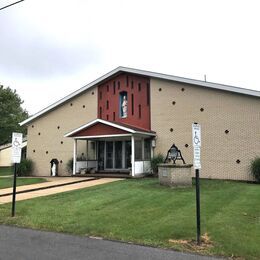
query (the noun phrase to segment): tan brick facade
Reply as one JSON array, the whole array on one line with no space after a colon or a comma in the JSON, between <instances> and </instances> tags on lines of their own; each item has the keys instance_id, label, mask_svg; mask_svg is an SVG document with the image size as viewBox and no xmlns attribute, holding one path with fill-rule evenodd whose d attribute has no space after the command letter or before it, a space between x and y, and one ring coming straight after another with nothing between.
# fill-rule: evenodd
<instances>
[{"instance_id":1,"label":"tan brick facade","mask_svg":"<svg viewBox=\"0 0 260 260\"><path fill-rule=\"evenodd\" d=\"M12 164L11 155L12 157L12 149L10 146L9 148L1 150L0 151L0 167L2 167L11 166Z\"/></svg>"},{"instance_id":2,"label":"tan brick facade","mask_svg":"<svg viewBox=\"0 0 260 260\"><path fill-rule=\"evenodd\" d=\"M192 131L191 127L193 122L201 123L202 131L202 142L201 161L202 165L201 176L205 178L245 180L253 180L248 169L250 160L260 153L260 98L224 91L212 89L164 80L151 79L151 129L157 133L156 148L154 153L163 153L165 156L172 143L175 143L181 150L186 163L192 163L193 157L192 136ZM188 147L184 147L187 143Z\"/></svg>"},{"instance_id":3,"label":"tan brick facade","mask_svg":"<svg viewBox=\"0 0 260 260\"><path fill-rule=\"evenodd\" d=\"M192 135L192 122L198 122L202 128L202 143L201 160L202 164L201 177L219 179L249 180L253 179L248 170L251 159L260 154L260 98L252 96L194 85L163 79L150 78L150 85L151 129L157 133L155 154L160 153L165 154L174 142L181 150L186 163L192 163L193 158ZM56 158L60 161L58 174L67 175L66 164L72 156L73 150L73 142L71 138L64 138L65 134L97 118L97 87L92 87L52 110L30 121L28 128L28 138L27 157L32 159L35 163L34 175L50 175L50 160ZM78 147L78 155L86 151L86 142L82 140Z\"/></svg>"},{"instance_id":4,"label":"tan brick facade","mask_svg":"<svg viewBox=\"0 0 260 260\"><path fill-rule=\"evenodd\" d=\"M28 126L28 136L27 157L33 160L35 164L34 175L39 176L45 176L50 175L50 159L55 158L63 162L59 164L59 175L67 175L66 164L73 155L73 140L70 138L65 138L64 135L74 129L96 118L97 116L97 93L96 88L91 88L83 93L42 116L32 121ZM78 148L80 154L81 150L85 152L85 143L83 140L80 146L80 141Z\"/></svg>"}]
</instances>

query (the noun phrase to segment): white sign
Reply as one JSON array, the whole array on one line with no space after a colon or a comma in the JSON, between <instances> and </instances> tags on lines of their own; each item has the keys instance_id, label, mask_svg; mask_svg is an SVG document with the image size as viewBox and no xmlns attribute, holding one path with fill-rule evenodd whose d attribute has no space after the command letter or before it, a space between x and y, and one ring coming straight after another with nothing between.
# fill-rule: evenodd
<instances>
[{"instance_id":1,"label":"white sign","mask_svg":"<svg viewBox=\"0 0 260 260\"><path fill-rule=\"evenodd\" d=\"M12 133L12 162L15 163L20 163L21 159L22 143L22 133Z\"/></svg>"},{"instance_id":2,"label":"white sign","mask_svg":"<svg viewBox=\"0 0 260 260\"><path fill-rule=\"evenodd\" d=\"M194 147L194 158L193 163L194 169L201 169L200 154L201 154L200 150L202 149L198 146L196 147L195 145Z\"/></svg>"},{"instance_id":3,"label":"white sign","mask_svg":"<svg viewBox=\"0 0 260 260\"><path fill-rule=\"evenodd\" d=\"M192 124L192 136L193 146L197 146L201 147L201 129L200 125L196 124Z\"/></svg>"},{"instance_id":4,"label":"white sign","mask_svg":"<svg viewBox=\"0 0 260 260\"><path fill-rule=\"evenodd\" d=\"M201 169L201 164L200 160L201 154L201 129L200 125L196 124L192 124L192 138L194 155L193 162L194 169Z\"/></svg>"}]
</instances>

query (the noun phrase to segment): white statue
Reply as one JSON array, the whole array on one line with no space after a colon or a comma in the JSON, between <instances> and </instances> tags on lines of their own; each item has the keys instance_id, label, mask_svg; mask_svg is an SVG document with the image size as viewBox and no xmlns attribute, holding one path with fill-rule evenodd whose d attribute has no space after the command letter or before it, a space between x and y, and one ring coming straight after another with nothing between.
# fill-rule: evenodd
<instances>
[{"instance_id":1,"label":"white statue","mask_svg":"<svg viewBox=\"0 0 260 260\"><path fill-rule=\"evenodd\" d=\"M52 173L52 176L56 176L56 165L54 162L51 169Z\"/></svg>"},{"instance_id":2,"label":"white statue","mask_svg":"<svg viewBox=\"0 0 260 260\"><path fill-rule=\"evenodd\" d=\"M128 107L127 102L126 96L123 96L123 99L121 107L122 107L122 116L123 118L127 117L127 105Z\"/></svg>"}]
</instances>

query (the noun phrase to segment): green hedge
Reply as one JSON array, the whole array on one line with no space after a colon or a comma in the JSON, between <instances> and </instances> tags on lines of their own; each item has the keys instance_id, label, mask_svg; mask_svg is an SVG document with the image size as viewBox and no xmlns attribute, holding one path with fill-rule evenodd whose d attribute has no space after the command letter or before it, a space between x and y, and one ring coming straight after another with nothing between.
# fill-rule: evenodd
<instances>
[{"instance_id":1,"label":"green hedge","mask_svg":"<svg viewBox=\"0 0 260 260\"><path fill-rule=\"evenodd\" d=\"M160 153L156 155L151 159L151 167L154 175L158 175L158 164L162 163L164 162L164 158L163 154L160 154Z\"/></svg>"},{"instance_id":2,"label":"green hedge","mask_svg":"<svg viewBox=\"0 0 260 260\"><path fill-rule=\"evenodd\" d=\"M257 181L258 182L260 183L260 157L256 157L256 158L252 160L250 166L250 170L254 177Z\"/></svg>"},{"instance_id":3,"label":"green hedge","mask_svg":"<svg viewBox=\"0 0 260 260\"><path fill-rule=\"evenodd\" d=\"M17 175L20 176L30 176L33 170L33 161L29 159L22 159L20 163L17 166Z\"/></svg>"}]
</instances>

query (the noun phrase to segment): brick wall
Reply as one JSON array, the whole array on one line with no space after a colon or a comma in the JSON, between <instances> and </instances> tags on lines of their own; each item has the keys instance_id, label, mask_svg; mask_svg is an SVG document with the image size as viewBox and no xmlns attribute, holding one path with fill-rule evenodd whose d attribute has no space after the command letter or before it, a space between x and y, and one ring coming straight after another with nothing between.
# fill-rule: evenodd
<instances>
[{"instance_id":1,"label":"brick wall","mask_svg":"<svg viewBox=\"0 0 260 260\"><path fill-rule=\"evenodd\" d=\"M192 136L191 138L192 131L191 126L194 121L202 125L202 144L201 161L202 165L201 176L205 178L244 180L252 180L252 176L249 173L248 168L250 160L260 153L260 100L259 98L196 86L162 80L151 79L151 127L158 135L155 152L166 154L172 143L174 143L180 148L187 163L192 163L193 157Z\"/></svg>"},{"instance_id":2,"label":"brick wall","mask_svg":"<svg viewBox=\"0 0 260 260\"><path fill-rule=\"evenodd\" d=\"M28 125L28 136L27 157L33 160L35 164L34 172L33 174L37 176L45 176L50 175L50 161L52 158L56 158L60 161L59 166L59 174L63 175L67 175L66 164L69 159L73 157L73 142L72 138L65 138L63 135L86 123L97 118L97 92L95 87L83 93L79 96L74 98L52 111L47 113L41 117L38 118ZM78 146L78 156L82 153L86 152L86 141L79 141Z\"/></svg>"}]
</instances>

